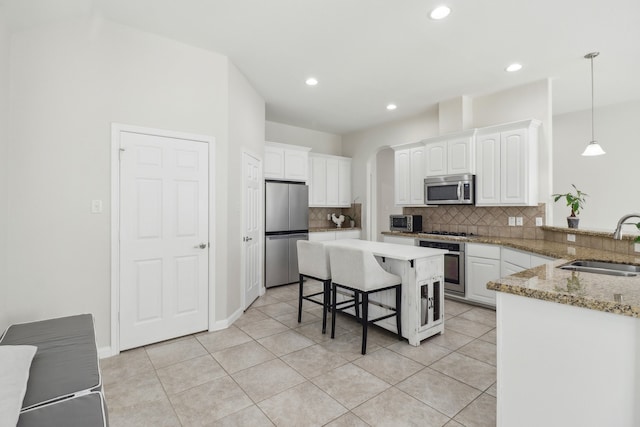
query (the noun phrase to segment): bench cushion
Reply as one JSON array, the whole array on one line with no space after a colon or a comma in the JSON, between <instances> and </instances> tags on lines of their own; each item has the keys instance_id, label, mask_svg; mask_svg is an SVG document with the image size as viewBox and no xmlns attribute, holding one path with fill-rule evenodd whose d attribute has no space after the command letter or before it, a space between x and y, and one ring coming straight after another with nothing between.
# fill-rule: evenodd
<instances>
[{"instance_id":1,"label":"bench cushion","mask_svg":"<svg viewBox=\"0 0 640 427\"><path fill-rule=\"evenodd\" d=\"M108 426L107 413L102 393L98 392L91 392L91 393L78 396L65 400L51 403L27 410L21 413L16 427L99 427Z\"/></svg>"},{"instance_id":2,"label":"bench cushion","mask_svg":"<svg viewBox=\"0 0 640 427\"><path fill-rule=\"evenodd\" d=\"M21 324L10 325L0 341L0 345L35 345L38 349L32 362L26 393L22 408L26 409L49 402L72 396L82 392L101 390L102 386L94 330L93 317L89 314L78 315Z\"/></svg>"}]
</instances>

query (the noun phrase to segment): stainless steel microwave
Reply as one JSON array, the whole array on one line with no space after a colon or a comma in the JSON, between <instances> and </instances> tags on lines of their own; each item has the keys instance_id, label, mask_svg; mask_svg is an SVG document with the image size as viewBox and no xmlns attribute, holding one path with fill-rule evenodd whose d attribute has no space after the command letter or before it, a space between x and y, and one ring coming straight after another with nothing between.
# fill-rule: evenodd
<instances>
[{"instance_id":1,"label":"stainless steel microwave","mask_svg":"<svg viewBox=\"0 0 640 427\"><path fill-rule=\"evenodd\" d=\"M422 231L422 215L390 215L390 231L417 232Z\"/></svg>"},{"instance_id":2,"label":"stainless steel microwave","mask_svg":"<svg viewBox=\"0 0 640 427\"><path fill-rule=\"evenodd\" d=\"M452 175L429 177L424 180L424 194L425 204L430 205L461 204L467 204L471 205L475 204L475 175L468 174L466 175Z\"/></svg>"}]
</instances>

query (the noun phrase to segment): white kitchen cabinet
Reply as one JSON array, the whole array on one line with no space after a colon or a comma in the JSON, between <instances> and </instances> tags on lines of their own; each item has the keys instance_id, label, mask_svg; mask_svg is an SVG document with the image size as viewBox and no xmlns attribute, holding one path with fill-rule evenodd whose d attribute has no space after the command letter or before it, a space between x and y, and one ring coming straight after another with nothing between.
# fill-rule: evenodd
<instances>
[{"instance_id":1,"label":"white kitchen cabinet","mask_svg":"<svg viewBox=\"0 0 640 427\"><path fill-rule=\"evenodd\" d=\"M438 141L434 142L426 143L426 176L438 176L447 174L448 162L448 148L447 141Z\"/></svg>"},{"instance_id":2,"label":"white kitchen cabinet","mask_svg":"<svg viewBox=\"0 0 640 427\"><path fill-rule=\"evenodd\" d=\"M542 256L528 252L502 247L501 252L501 277L503 277L520 272L521 271L541 265L553 260L552 258Z\"/></svg>"},{"instance_id":3,"label":"white kitchen cabinet","mask_svg":"<svg viewBox=\"0 0 640 427\"><path fill-rule=\"evenodd\" d=\"M383 235L383 242L388 243L399 244L411 246L416 246L416 239L408 237Z\"/></svg>"},{"instance_id":4,"label":"white kitchen cabinet","mask_svg":"<svg viewBox=\"0 0 640 427\"><path fill-rule=\"evenodd\" d=\"M308 177L308 153L312 148L270 142L266 142L264 149L264 178L293 181L307 181Z\"/></svg>"},{"instance_id":5,"label":"white kitchen cabinet","mask_svg":"<svg viewBox=\"0 0 640 427\"><path fill-rule=\"evenodd\" d=\"M419 205L424 206L424 192L425 162L426 154L424 144L420 143L392 147L395 152L394 186L395 192L395 204L399 206L415 206Z\"/></svg>"},{"instance_id":6,"label":"white kitchen cabinet","mask_svg":"<svg viewBox=\"0 0 640 427\"><path fill-rule=\"evenodd\" d=\"M426 149L426 176L471 174L475 173L475 130L462 132L457 134L438 137L429 139L424 141Z\"/></svg>"},{"instance_id":7,"label":"white kitchen cabinet","mask_svg":"<svg viewBox=\"0 0 640 427\"><path fill-rule=\"evenodd\" d=\"M496 280L501 277L501 267L500 246L468 243L466 246L466 298L473 301L490 305L495 307L495 291L486 288L487 282Z\"/></svg>"},{"instance_id":8,"label":"white kitchen cabinet","mask_svg":"<svg viewBox=\"0 0 640 427\"><path fill-rule=\"evenodd\" d=\"M343 230L341 231L332 231L310 232L309 235L309 241L327 241L347 239L361 239L361 230Z\"/></svg>"},{"instance_id":9,"label":"white kitchen cabinet","mask_svg":"<svg viewBox=\"0 0 640 427\"><path fill-rule=\"evenodd\" d=\"M536 206L538 201L538 173L537 169L538 159L538 129L541 123L536 120L529 120L509 124L479 129L476 138L476 206Z\"/></svg>"},{"instance_id":10,"label":"white kitchen cabinet","mask_svg":"<svg viewBox=\"0 0 640 427\"><path fill-rule=\"evenodd\" d=\"M311 153L308 160L310 173L309 186L309 203L310 207L351 207L351 159L343 157L318 154Z\"/></svg>"}]
</instances>

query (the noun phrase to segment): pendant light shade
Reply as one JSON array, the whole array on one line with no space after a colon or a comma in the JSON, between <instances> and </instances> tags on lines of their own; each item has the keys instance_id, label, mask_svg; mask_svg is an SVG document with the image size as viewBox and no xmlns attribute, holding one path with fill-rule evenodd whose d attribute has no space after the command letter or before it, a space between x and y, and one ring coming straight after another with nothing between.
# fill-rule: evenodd
<instances>
[{"instance_id":1,"label":"pendant light shade","mask_svg":"<svg viewBox=\"0 0 640 427\"><path fill-rule=\"evenodd\" d=\"M594 80L593 63L593 59L599 55L599 52L592 52L585 55L584 58L591 60L591 131L592 135L591 138L591 142L587 146L582 154L584 156L595 156L602 155L606 153L598 143L595 139L594 132Z\"/></svg>"},{"instance_id":2,"label":"pendant light shade","mask_svg":"<svg viewBox=\"0 0 640 427\"><path fill-rule=\"evenodd\" d=\"M585 149L582 154L584 156L596 156L606 154L606 153L602 148L596 141L593 141L589 143Z\"/></svg>"}]
</instances>

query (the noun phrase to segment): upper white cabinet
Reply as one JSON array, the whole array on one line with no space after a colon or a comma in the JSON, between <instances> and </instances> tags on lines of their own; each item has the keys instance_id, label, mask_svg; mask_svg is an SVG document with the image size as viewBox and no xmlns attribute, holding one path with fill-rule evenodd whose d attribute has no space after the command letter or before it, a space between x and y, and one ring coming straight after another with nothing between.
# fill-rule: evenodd
<instances>
[{"instance_id":1,"label":"upper white cabinet","mask_svg":"<svg viewBox=\"0 0 640 427\"><path fill-rule=\"evenodd\" d=\"M395 168L394 173L395 205L406 206L424 205L424 187L426 151L423 143L391 147L395 150Z\"/></svg>"},{"instance_id":2,"label":"upper white cabinet","mask_svg":"<svg viewBox=\"0 0 640 427\"><path fill-rule=\"evenodd\" d=\"M307 181L308 177L308 153L311 149L306 147L268 142L266 142L264 152L264 177L267 179L275 179L297 181Z\"/></svg>"},{"instance_id":3,"label":"upper white cabinet","mask_svg":"<svg viewBox=\"0 0 640 427\"><path fill-rule=\"evenodd\" d=\"M310 174L309 185L309 207L347 207L351 206L351 158L310 153L308 162Z\"/></svg>"},{"instance_id":4,"label":"upper white cabinet","mask_svg":"<svg viewBox=\"0 0 640 427\"><path fill-rule=\"evenodd\" d=\"M475 173L475 130L424 140L426 152L426 176L454 175Z\"/></svg>"},{"instance_id":5,"label":"upper white cabinet","mask_svg":"<svg viewBox=\"0 0 640 427\"><path fill-rule=\"evenodd\" d=\"M537 174L538 130L540 122L536 120L528 120L509 124L478 129L476 140L476 206L536 206L538 201L538 178Z\"/></svg>"}]
</instances>

